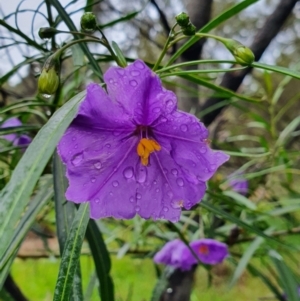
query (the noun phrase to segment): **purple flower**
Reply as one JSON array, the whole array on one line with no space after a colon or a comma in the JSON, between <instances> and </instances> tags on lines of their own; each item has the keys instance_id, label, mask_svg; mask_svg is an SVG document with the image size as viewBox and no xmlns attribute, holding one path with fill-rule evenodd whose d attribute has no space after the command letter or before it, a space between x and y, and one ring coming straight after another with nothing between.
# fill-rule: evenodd
<instances>
[{"instance_id":1,"label":"purple flower","mask_svg":"<svg viewBox=\"0 0 300 301\"><path fill-rule=\"evenodd\" d=\"M23 134L19 135L15 133L11 133L0 137L10 142L15 146L27 146L33 140L28 136ZM17 127L22 125L21 121L17 118L15 117L14 117L7 119L0 127L0 128Z\"/></svg>"},{"instance_id":2,"label":"purple flower","mask_svg":"<svg viewBox=\"0 0 300 301\"><path fill-rule=\"evenodd\" d=\"M228 160L229 156L219 151L212 151L207 144L208 131L195 116L177 110L177 101L174 93L164 89L158 76L154 73L141 61L137 61L125 68L111 67L104 75L107 92L97 84L90 84L87 88L87 94L79 109L78 114L58 144L58 152L66 165L69 184L66 194L67 199L77 203L89 201L91 218L110 217L129 219L138 214L143 218L166 219L175 222L179 219L182 207L189 209L201 200L206 190L206 182L221 164Z\"/></svg>"},{"instance_id":3,"label":"purple flower","mask_svg":"<svg viewBox=\"0 0 300 301\"><path fill-rule=\"evenodd\" d=\"M228 176L229 182L228 182L230 187L236 192L237 192L243 195L247 195L248 191L248 181L243 177L243 173L239 173L235 172Z\"/></svg>"},{"instance_id":4,"label":"purple flower","mask_svg":"<svg viewBox=\"0 0 300 301\"><path fill-rule=\"evenodd\" d=\"M288 300L288 297L286 293L282 293L284 294L282 295L284 299L284 300ZM298 291L297 289L299 297L300 297L300 286L298 286Z\"/></svg>"},{"instance_id":5,"label":"purple flower","mask_svg":"<svg viewBox=\"0 0 300 301\"><path fill-rule=\"evenodd\" d=\"M192 266L198 263L198 261L195 257L196 254L202 263L212 265L220 263L228 256L228 252L227 245L212 239L202 239L191 242L190 247L194 250L195 255L191 252L189 248L180 240L176 239L165 244L165 245L154 257L154 262L163 264L171 266L175 268L179 268L182 270L190 270Z\"/></svg>"}]
</instances>

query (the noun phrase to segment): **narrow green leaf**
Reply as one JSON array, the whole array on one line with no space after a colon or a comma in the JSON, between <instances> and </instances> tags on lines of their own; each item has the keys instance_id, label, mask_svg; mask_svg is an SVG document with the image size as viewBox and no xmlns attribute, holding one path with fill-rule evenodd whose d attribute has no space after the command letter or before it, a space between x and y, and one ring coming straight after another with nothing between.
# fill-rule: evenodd
<instances>
[{"instance_id":1,"label":"narrow green leaf","mask_svg":"<svg viewBox=\"0 0 300 301\"><path fill-rule=\"evenodd\" d=\"M281 146L285 144L291 135L293 133L300 123L300 116L298 116L289 123L280 134L277 141L275 145L278 147L279 146Z\"/></svg>"},{"instance_id":2,"label":"narrow green leaf","mask_svg":"<svg viewBox=\"0 0 300 301\"><path fill-rule=\"evenodd\" d=\"M215 18L213 19L197 32L202 33L207 33L211 30L232 17L245 9L249 6L253 4L259 0L245 0L235 5L221 14ZM166 65L167 66L171 65L181 54L189 48L196 42L200 39L199 38L194 36L181 46L170 59Z\"/></svg>"},{"instance_id":3,"label":"narrow green leaf","mask_svg":"<svg viewBox=\"0 0 300 301\"><path fill-rule=\"evenodd\" d=\"M119 61L117 62L121 65L119 66L125 67L127 66L127 62L124 56L124 55L116 42L112 41L112 47L116 55L117 56Z\"/></svg>"},{"instance_id":4,"label":"narrow green leaf","mask_svg":"<svg viewBox=\"0 0 300 301\"><path fill-rule=\"evenodd\" d=\"M0 235L1 239L0 250L0 258L4 255L11 242L15 227L29 201L30 196L41 174L49 160L58 142L77 112L78 105L85 95L85 90L74 97L69 101L52 116L48 122L38 133L25 152L14 171L9 182L0 193Z\"/></svg>"},{"instance_id":5,"label":"narrow green leaf","mask_svg":"<svg viewBox=\"0 0 300 301\"><path fill-rule=\"evenodd\" d=\"M89 220L89 203L85 203L81 204L76 214L68 237L65 246L60 266L59 273L56 285L53 301L69 301L73 288L74 282L74 278L78 265L80 257L82 244L84 239L86 230Z\"/></svg>"},{"instance_id":6,"label":"narrow green leaf","mask_svg":"<svg viewBox=\"0 0 300 301\"><path fill-rule=\"evenodd\" d=\"M121 22L124 22L132 19L139 14L140 11L138 11L130 13L125 16L118 19L112 21L108 23L101 25L100 26L101 30L102 29L109 27L113 27L112 26Z\"/></svg>"},{"instance_id":7,"label":"narrow green leaf","mask_svg":"<svg viewBox=\"0 0 300 301\"><path fill-rule=\"evenodd\" d=\"M52 179L48 176L46 177L44 176L40 181L40 187L36 194L30 202L28 207L24 213L20 221L17 226L11 239L11 242L7 250L4 255L0 259L0 271L1 271L18 248L25 237L30 228L34 222L37 216L41 210L50 199L53 195Z\"/></svg>"},{"instance_id":8,"label":"narrow green leaf","mask_svg":"<svg viewBox=\"0 0 300 301\"><path fill-rule=\"evenodd\" d=\"M65 175L65 168L56 152L53 157L53 176L55 195L54 199L55 201L56 225L57 233L59 244L60 250L60 254L63 255L63 251L74 219L77 211L74 203L67 201L65 197L65 192L67 188L68 184ZM83 294L81 276L81 271L80 262L78 262L78 266L75 273L74 278L74 284L71 292L71 296L70 300L83 300Z\"/></svg>"},{"instance_id":9,"label":"narrow green leaf","mask_svg":"<svg viewBox=\"0 0 300 301\"><path fill-rule=\"evenodd\" d=\"M77 29L72 20L67 13L60 2L57 0L48 0L51 4L57 11L59 15L71 31L77 31ZM90 51L87 45L83 43L78 44L87 57L92 67L95 74L101 79L103 74L101 69L97 62ZM76 40L78 37L75 35Z\"/></svg>"},{"instance_id":10,"label":"narrow green leaf","mask_svg":"<svg viewBox=\"0 0 300 301\"><path fill-rule=\"evenodd\" d=\"M174 268L170 267L167 266L162 273L160 277L157 281L152 293L151 300L152 301L160 301L163 293L166 289L168 284L168 279L173 272L174 272Z\"/></svg>"},{"instance_id":11,"label":"narrow green leaf","mask_svg":"<svg viewBox=\"0 0 300 301\"><path fill-rule=\"evenodd\" d=\"M279 66L274 66L258 62L253 62L251 66L256 68L273 71L279 73L286 75L288 75L294 78L299 79L300 79L300 72L283 67Z\"/></svg>"},{"instance_id":12,"label":"narrow green leaf","mask_svg":"<svg viewBox=\"0 0 300 301\"><path fill-rule=\"evenodd\" d=\"M112 279L110 275L111 264L110 257L105 244L101 233L98 226L94 220L90 220L88 226L87 230L86 235L94 261L97 275L99 280L100 285L99 287L101 299L103 301L109 300L110 301L114 301L114 287Z\"/></svg>"},{"instance_id":13,"label":"narrow green leaf","mask_svg":"<svg viewBox=\"0 0 300 301\"><path fill-rule=\"evenodd\" d=\"M244 196L234 191L224 191L223 193L224 195L229 197L235 200L237 203L246 207L249 209L254 210L256 210L257 207L256 206L253 202Z\"/></svg>"},{"instance_id":14,"label":"narrow green leaf","mask_svg":"<svg viewBox=\"0 0 300 301\"><path fill-rule=\"evenodd\" d=\"M283 259L281 255L276 252L275 250L270 250L269 254L273 261L277 269L280 282L283 288L285 293L288 297L287 299L290 301L298 301L300 300L300 296L298 294L298 284L295 276L291 270L286 264Z\"/></svg>"}]
</instances>

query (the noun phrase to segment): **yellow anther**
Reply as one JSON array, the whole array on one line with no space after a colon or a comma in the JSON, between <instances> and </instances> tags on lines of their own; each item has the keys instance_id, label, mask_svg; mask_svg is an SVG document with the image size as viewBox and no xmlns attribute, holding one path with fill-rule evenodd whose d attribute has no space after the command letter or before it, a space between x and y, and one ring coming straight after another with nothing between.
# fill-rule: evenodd
<instances>
[{"instance_id":1,"label":"yellow anther","mask_svg":"<svg viewBox=\"0 0 300 301\"><path fill-rule=\"evenodd\" d=\"M138 156L141 157L141 161L142 165L147 166L149 162L149 160L150 154L154 152L154 151L158 151L162 148L161 147L156 141L145 138L142 138L138 144L137 149Z\"/></svg>"}]
</instances>

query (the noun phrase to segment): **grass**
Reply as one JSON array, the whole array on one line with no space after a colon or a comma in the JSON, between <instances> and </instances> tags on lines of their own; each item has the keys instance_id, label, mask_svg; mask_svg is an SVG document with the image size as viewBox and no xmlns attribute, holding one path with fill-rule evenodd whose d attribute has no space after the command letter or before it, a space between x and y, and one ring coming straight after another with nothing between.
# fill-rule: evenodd
<instances>
[{"instance_id":1,"label":"grass","mask_svg":"<svg viewBox=\"0 0 300 301\"><path fill-rule=\"evenodd\" d=\"M198 268L194 290L192 296L191 301L249 301L258 300L262 297L272 297L272 295L259 279L244 275L237 285L231 290L228 289L227 282L231 273L230 268L218 269L213 278L213 285L208 288L207 281L207 276L204 268ZM115 284L115 289L116 301L130 300L131 301L147 301L151 299L151 293L156 281L156 279L154 267L150 259L141 260L126 256L121 259L113 258L112 276ZM30 259L24 260L16 259L12 268L12 275L21 288L25 295L32 301L51 301L58 273L59 264L59 260L54 258L48 259ZM81 263L84 291L86 290L90 278L93 273L93 264L92 259L88 256L82 256ZM97 290L95 287L91 300L100 300L97 296Z\"/></svg>"}]
</instances>

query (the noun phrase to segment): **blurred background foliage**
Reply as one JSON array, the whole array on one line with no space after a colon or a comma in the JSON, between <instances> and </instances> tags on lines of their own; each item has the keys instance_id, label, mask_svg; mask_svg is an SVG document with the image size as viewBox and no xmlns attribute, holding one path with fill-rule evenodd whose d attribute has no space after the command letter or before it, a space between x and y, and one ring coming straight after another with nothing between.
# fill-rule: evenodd
<instances>
[{"instance_id":1,"label":"blurred background foliage","mask_svg":"<svg viewBox=\"0 0 300 301\"><path fill-rule=\"evenodd\" d=\"M300 232L300 156L299 75L293 77L261 68L247 69L225 73L234 61L229 51L220 43L212 38L196 44L178 58L177 63L197 60L217 60L206 64L199 61L187 70L208 71L188 77L184 76L185 67L178 66L178 76L161 73L164 84L177 93L180 108L197 115L209 128L212 147L229 152L231 159L211 179L204 201L190 211L184 211L180 222L174 225L164 221L147 221L137 217L129 221L117 220L109 218L90 223L81 252L81 277L79 267L76 273L77 280L83 283L83 290L74 288L71 299L80 300L108 300L113 291L108 284L106 293L102 281L114 281L115 300L188 300L191 293L191 300L286 300L282 292L289 292L289 301L299 300L293 291L300 282L299 264ZM93 81L102 83L102 74L113 61L106 48L96 43L89 43L89 48L74 46L65 52L62 58L61 85L53 96L38 94L37 79L48 56L74 38L77 34L60 34L49 40L42 40L38 35L39 28L48 26L67 31L80 31L79 18L86 11L92 11L97 17L101 28L110 42L116 41L129 63L138 57L151 64L155 64L174 22L174 15L186 10L199 30L210 20L220 17L209 32L223 37L236 39L253 50L260 62L285 67L297 72L299 67L300 2L293 0L273 0L243 1L221 0L126 1L112 0L95 1L87 0L64 1L50 0L40 1L16 0L0 4L0 53L1 57L0 76L0 125L12 117L18 117L24 125L14 128L0 128L0 188L6 193L5 188L18 164L21 157L25 156L24 149L5 140L4 135L17 132L34 138L56 111L85 88L86 84ZM56 292L55 285L60 268L60 257L76 211L75 205L69 203L65 212L64 195L65 183L63 166L55 155L53 160L37 150L41 160L40 174L38 184L28 178L30 203L20 196L19 201L25 206L10 224L2 214L0 223L12 230L3 233L3 241L8 247L0 255L0 300L51 300ZM171 279L158 295L151 295L156 281L163 278L162 269L154 266L151 259L157 250L166 242L178 236L189 241L203 237L210 237L228 243L231 255L225 263L211 268L201 265L196 272L182 273L173 284ZM230 189L228 175L238 171L249 181L249 190L246 197ZM180 47L180 43L170 49L162 64L167 63ZM109 276L109 262L106 247L112 259L112 269ZM273 30L272 22L278 26L278 33ZM53 300L69 300L58 296ZM243 4L245 8L231 9ZM259 44L269 38L267 45ZM48 143L55 147L55 139ZM185 285L186 278L192 285ZM213 72L224 68L224 72Z\"/></svg>"}]
</instances>

